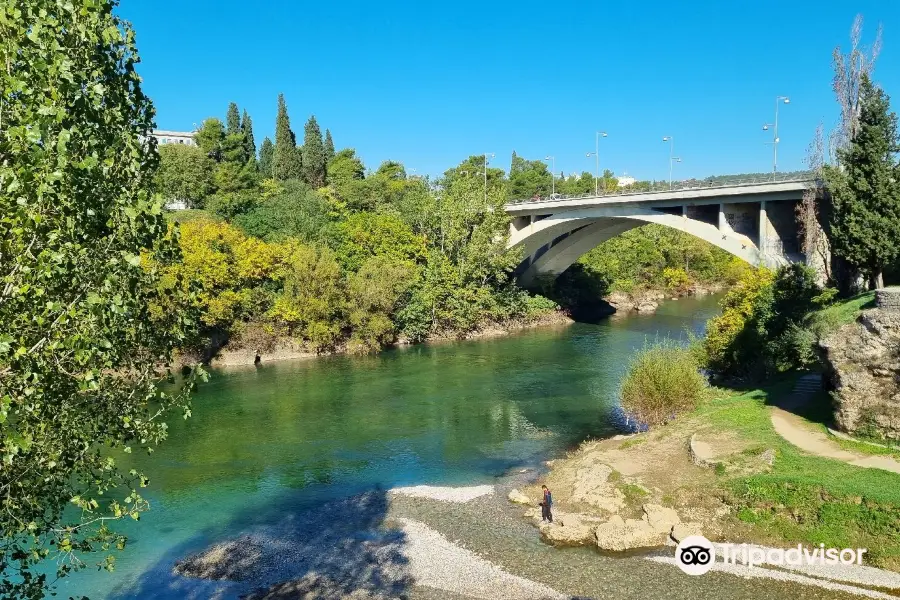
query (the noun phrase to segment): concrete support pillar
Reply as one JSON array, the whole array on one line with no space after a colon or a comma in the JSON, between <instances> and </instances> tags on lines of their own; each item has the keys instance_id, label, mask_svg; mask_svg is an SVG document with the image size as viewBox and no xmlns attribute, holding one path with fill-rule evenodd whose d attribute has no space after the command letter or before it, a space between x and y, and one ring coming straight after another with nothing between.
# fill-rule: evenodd
<instances>
[{"instance_id":1,"label":"concrete support pillar","mask_svg":"<svg viewBox=\"0 0 900 600\"><path fill-rule=\"evenodd\" d=\"M718 227L719 231L724 233L728 230L728 226L727 221L725 214L725 204L720 202L719 206L718 221Z\"/></svg>"},{"instance_id":2,"label":"concrete support pillar","mask_svg":"<svg viewBox=\"0 0 900 600\"><path fill-rule=\"evenodd\" d=\"M529 256L528 261L528 265L529 267L535 263L537 253L540 249L539 247L534 253ZM531 215L530 218L530 225L532 225L535 221L535 215Z\"/></svg>"},{"instance_id":3,"label":"concrete support pillar","mask_svg":"<svg viewBox=\"0 0 900 600\"><path fill-rule=\"evenodd\" d=\"M768 251L768 246L767 242L768 238L769 221L767 215L767 204L765 200L760 202L759 214L758 241L758 247L760 251L764 253Z\"/></svg>"},{"instance_id":4,"label":"concrete support pillar","mask_svg":"<svg viewBox=\"0 0 900 600\"><path fill-rule=\"evenodd\" d=\"M685 219L687 219L687 205L682 205L682 217Z\"/></svg>"}]
</instances>

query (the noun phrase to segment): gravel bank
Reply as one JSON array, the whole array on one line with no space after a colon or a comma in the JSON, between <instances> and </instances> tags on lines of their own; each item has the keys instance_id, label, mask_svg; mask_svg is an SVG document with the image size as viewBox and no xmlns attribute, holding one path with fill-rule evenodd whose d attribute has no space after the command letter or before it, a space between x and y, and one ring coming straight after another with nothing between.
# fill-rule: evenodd
<instances>
[{"instance_id":1,"label":"gravel bank","mask_svg":"<svg viewBox=\"0 0 900 600\"><path fill-rule=\"evenodd\" d=\"M408 519L397 519L406 538L404 553L408 558L410 573L417 584L473 598L488 600L512 600L565 599L564 595L544 585L510 574L472 552L452 543L439 533L421 522Z\"/></svg>"},{"instance_id":2,"label":"gravel bank","mask_svg":"<svg viewBox=\"0 0 900 600\"><path fill-rule=\"evenodd\" d=\"M392 494L398 494L409 497L424 498L447 502L452 502L465 503L480 497L494 494L494 487L490 485L486 485L463 487L444 487L422 485L418 486L393 488L387 493Z\"/></svg>"}]
</instances>

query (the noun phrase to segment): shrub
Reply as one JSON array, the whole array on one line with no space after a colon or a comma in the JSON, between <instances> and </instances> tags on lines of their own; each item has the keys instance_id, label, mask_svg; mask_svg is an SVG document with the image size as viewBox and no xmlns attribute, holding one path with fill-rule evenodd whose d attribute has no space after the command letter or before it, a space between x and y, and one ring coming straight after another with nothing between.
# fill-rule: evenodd
<instances>
[{"instance_id":1,"label":"shrub","mask_svg":"<svg viewBox=\"0 0 900 600\"><path fill-rule=\"evenodd\" d=\"M690 285L690 279L687 273L682 268L672 267L666 267L663 271L662 276L667 289L674 291L680 291L686 288Z\"/></svg>"},{"instance_id":2,"label":"shrub","mask_svg":"<svg viewBox=\"0 0 900 600\"><path fill-rule=\"evenodd\" d=\"M647 345L634 356L621 386L621 403L624 411L640 422L650 426L666 423L680 413L693 410L703 398L708 387L705 379L699 370L699 364L690 349L682 347L668 340L651 345Z\"/></svg>"}]
</instances>

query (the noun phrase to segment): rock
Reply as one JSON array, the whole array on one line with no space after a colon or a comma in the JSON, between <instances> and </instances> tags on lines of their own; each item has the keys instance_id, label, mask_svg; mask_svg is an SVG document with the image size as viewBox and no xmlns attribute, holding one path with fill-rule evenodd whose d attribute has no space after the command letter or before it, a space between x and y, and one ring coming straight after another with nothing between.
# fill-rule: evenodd
<instances>
[{"instance_id":1,"label":"rock","mask_svg":"<svg viewBox=\"0 0 900 600\"><path fill-rule=\"evenodd\" d=\"M714 467L719 461L715 460L715 451L711 445L701 440L696 433L691 436L689 443L689 452L692 463L698 466L709 467Z\"/></svg>"},{"instance_id":2,"label":"rock","mask_svg":"<svg viewBox=\"0 0 900 600\"><path fill-rule=\"evenodd\" d=\"M836 406L835 418L840 430L850 433L865 432L868 436L877 435L890 440L900 440L900 310L895 305L900 304L900 290L877 290L876 297L881 307L863 311L856 323L845 325L819 343L819 347L824 359L827 380L834 391Z\"/></svg>"},{"instance_id":3,"label":"rock","mask_svg":"<svg viewBox=\"0 0 900 600\"><path fill-rule=\"evenodd\" d=\"M638 312L655 312L658 308L658 303L654 301L650 300L643 300L638 304L636 308Z\"/></svg>"},{"instance_id":4,"label":"rock","mask_svg":"<svg viewBox=\"0 0 900 600\"><path fill-rule=\"evenodd\" d=\"M576 470L574 485L570 498L572 502L585 504L614 514L625 505L625 495L607 480L614 470L608 465L587 460Z\"/></svg>"},{"instance_id":5,"label":"rock","mask_svg":"<svg viewBox=\"0 0 900 600\"><path fill-rule=\"evenodd\" d=\"M567 513L560 511L554 511L554 523L540 523L539 528L542 537L545 541L558 545L576 546L592 544L596 540L594 530L601 519L577 513Z\"/></svg>"},{"instance_id":6,"label":"rock","mask_svg":"<svg viewBox=\"0 0 900 600\"><path fill-rule=\"evenodd\" d=\"M618 291L609 294L606 300L609 304L618 311L623 311L634 310L636 306L634 301L630 295L624 292Z\"/></svg>"},{"instance_id":7,"label":"rock","mask_svg":"<svg viewBox=\"0 0 900 600\"><path fill-rule=\"evenodd\" d=\"M702 526L700 523L692 522L686 523L678 523L673 526L670 535L671 539L677 543L686 538L693 535L702 535Z\"/></svg>"},{"instance_id":8,"label":"rock","mask_svg":"<svg viewBox=\"0 0 900 600\"><path fill-rule=\"evenodd\" d=\"M527 505L531 505L536 504L528 496L521 492L517 489L513 489L508 493L508 498L512 503Z\"/></svg>"},{"instance_id":9,"label":"rock","mask_svg":"<svg viewBox=\"0 0 900 600\"><path fill-rule=\"evenodd\" d=\"M663 545L668 534L656 531L646 520L629 519L623 521L618 515L614 515L607 522L600 525L595 529L596 542L598 547L605 550L621 551L636 548L659 546Z\"/></svg>"},{"instance_id":10,"label":"rock","mask_svg":"<svg viewBox=\"0 0 900 600\"><path fill-rule=\"evenodd\" d=\"M776 454L774 449L767 449L760 454L760 458L765 464L769 466L773 466L776 458Z\"/></svg>"},{"instance_id":11,"label":"rock","mask_svg":"<svg viewBox=\"0 0 900 600\"><path fill-rule=\"evenodd\" d=\"M643 504L644 518L653 530L662 533L667 534L671 531L673 526L680 523L680 519L676 511L673 509L654 504Z\"/></svg>"}]
</instances>

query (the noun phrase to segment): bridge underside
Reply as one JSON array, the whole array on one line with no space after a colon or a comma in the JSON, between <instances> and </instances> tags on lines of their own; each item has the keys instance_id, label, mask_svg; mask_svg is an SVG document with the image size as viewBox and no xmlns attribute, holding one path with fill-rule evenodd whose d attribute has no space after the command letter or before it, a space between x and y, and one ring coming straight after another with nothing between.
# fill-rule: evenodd
<instances>
[{"instance_id":1,"label":"bridge underside","mask_svg":"<svg viewBox=\"0 0 900 600\"><path fill-rule=\"evenodd\" d=\"M554 277L562 273L581 256L599 244L630 229L649 223L655 223L679 230L704 240L755 266L763 265L773 267L804 260L799 250L795 215L796 197L772 200L690 203L662 206L642 206L635 203L610 203L542 213L538 208L530 214L512 217L509 247L521 248L524 259L517 271L520 284L530 286L540 277Z\"/></svg>"}]
</instances>

